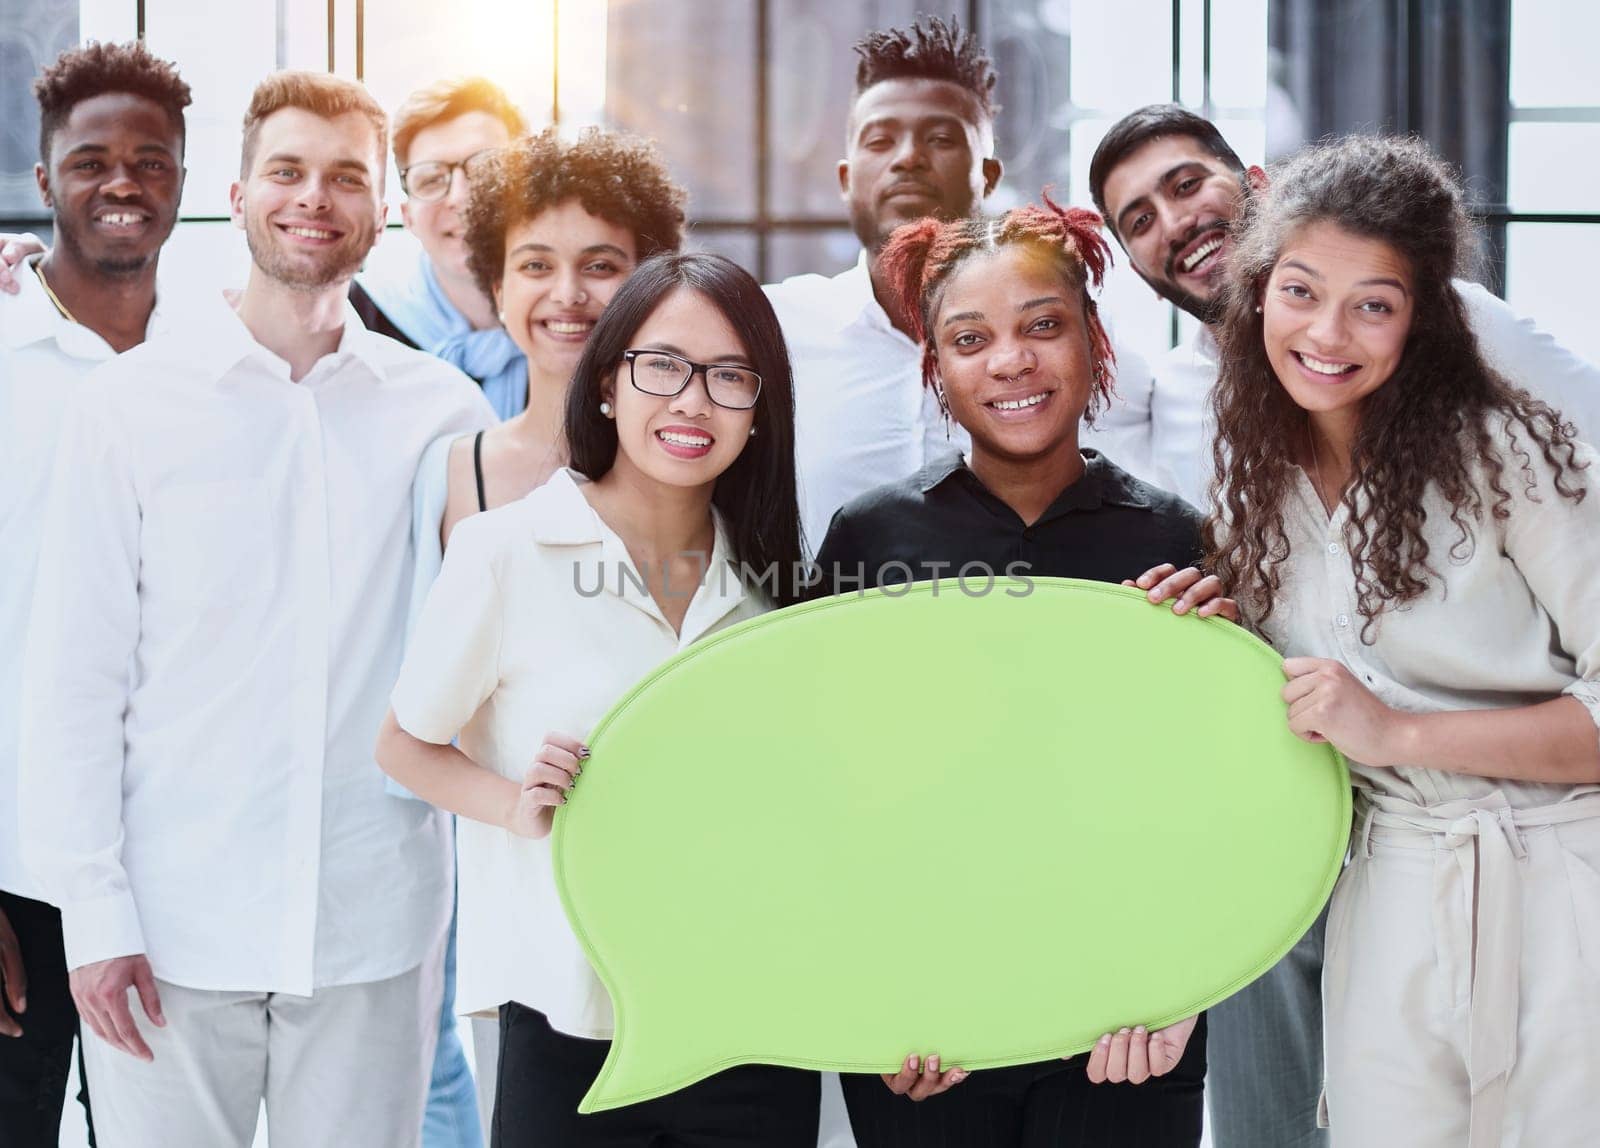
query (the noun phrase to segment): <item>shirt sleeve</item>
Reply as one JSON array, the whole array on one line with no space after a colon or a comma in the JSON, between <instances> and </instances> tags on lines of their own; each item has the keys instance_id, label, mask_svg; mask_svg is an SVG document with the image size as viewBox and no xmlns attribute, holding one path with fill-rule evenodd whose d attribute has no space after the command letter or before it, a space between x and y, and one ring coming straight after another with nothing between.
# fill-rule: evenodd
<instances>
[{"instance_id":1,"label":"shirt sleeve","mask_svg":"<svg viewBox=\"0 0 1600 1148\"><path fill-rule=\"evenodd\" d=\"M857 543L852 521L845 508L835 512L815 560L818 578L807 597L814 599L832 597L842 592L859 591L865 588L863 571L865 556Z\"/></svg>"},{"instance_id":2,"label":"shirt sleeve","mask_svg":"<svg viewBox=\"0 0 1600 1148\"><path fill-rule=\"evenodd\" d=\"M465 520L454 531L450 546L413 629L391 704L400 727L419 739L441 745L451 742L498 686L504 603L495 567L494 524L487 513Z\"/></svg>"},{"instance_id":3,"label":"shirt sleeve","mask_svg":"<svg viewBox=\"0 0 1600 1148\"><path fill-rule=\"evenodd\" d=\"M1099 450L1124 470L1146 481L1157 483L1162 476L1152 452L1152 404L1155 394L1156 379L1149 361L1135 350L1112 337L1112 345L1115 357L1113 390L1106 408L1100 412L1092 425L1086 421L1080 429L1080 446Z\"/></svg>"},{"instance_id":4,"label":"shirt sleeve","mask_svg":"<svg viewBox=\"0 0 1600 1148\"><path fill-rule=\"evenodd\" d=\"M101 404L105 392L98 378L82 386L65 413L46 508L26 654L19 760L20 843L23 857L47 900L60 907L68 968L146 951L142 928L122 856L123 834L124 717L129 703L131 665L140 634L139 578L141 513L129 447L114 418Z\"/></svg>"},{"instance_id":5,"label":"shirt sleeve","mask_svg":"<svg viewBox=\"0 0 1600 1148\"><path fill-rule=\"evenodd\" d=\"M1578 437L1591 444L1600 443L1600 366L1569 350L1531 320L1518 315L1511 307L1480 285L1457 280L1456 287L1485 358L1513 383L1554 407L1577 426Z\"/></svg>"},{"instance_id":6,"label":"shirt sleeve","mask_svg":"<svg viewBox=\"0 0 1600 1148\"><path fill-rule=\"evenodd\" d=\"M448 497L448 462L450 449L457 436L447 435L434 441L424 452L413 485L412 528L414 552L414 563L406 626L407 640L415 630L430 590L440 573L443 557L441 530ZM385 775L385 790L393 796L417 800L416 795L393 778Z\"/></svg>"},{"instance_id":7,"label":"shirt sleeve","mask_svg":"<svg viewBox=\"0 0 1600 1148\"><path fill-rule=\"evenodd\" d=\"M1587 493L1580 501L1564 496L1555 489L1553 475L1523 431L1517 441L1532 454L1534 472L1538 480L1533 493L1528 493L1519 456L1508 446L1501 447L1505 465L1501 483L1514 499L1502 527L1504 549L1555 626L1559 648L1574 661L1576 679L1562 691L1582 702L1600 728L1600 582L1593 574L1600 561L1600 455L1585 443L1578 443L1578 462L1588 464L1585 470L1567 473L1568 486L1583 485Z\"/></svg>"}]
</instances>

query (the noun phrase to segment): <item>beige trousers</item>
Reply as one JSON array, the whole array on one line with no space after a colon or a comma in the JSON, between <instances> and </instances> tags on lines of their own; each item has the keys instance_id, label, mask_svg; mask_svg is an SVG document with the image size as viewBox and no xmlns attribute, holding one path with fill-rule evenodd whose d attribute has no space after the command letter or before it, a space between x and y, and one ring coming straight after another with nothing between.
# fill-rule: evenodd
<instances>
[{"instance_id":1,"label":"beige trousers","mask_svg":"<svg viewBox=\"0 0 1600 1148\"><path fill-rule=\"evenodd\" d=\"M1334 1148L1564 1148L1595 1144L1600 1126L1600 797L1592 795L1536 809L1511 809L1499 796L1424 807L1387 797L1363 795L1357 808L1352 860L1338 884L1330 911L1325 967L1327 1110Z\"/></svg>"},{"instance_id":2,"label":"beige trousers","mask_svg":"<svg viewBox=\"0 0 1600 1148\"><path fill-rule=\"evenodd\" d=\"M147 1020L136 998L130 998L137 1024L155 1059L147 1063L113 1048L84 1028L83 1040L97 1142L104 1148L250 1148L264 1100L270 1143L295 1148L405 1148L418 1146L438 1027L443 966L432 960L409 972L381 982L317 989L312 996L198 990L157 981L167 1026L160 1029Z\"/></svg>"}]
</instances>

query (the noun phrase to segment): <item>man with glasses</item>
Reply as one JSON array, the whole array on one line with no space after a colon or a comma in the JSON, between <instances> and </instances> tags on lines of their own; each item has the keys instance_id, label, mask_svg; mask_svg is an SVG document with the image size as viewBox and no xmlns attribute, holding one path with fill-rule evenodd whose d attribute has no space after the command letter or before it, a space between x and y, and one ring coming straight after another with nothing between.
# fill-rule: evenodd
<instances>
[{"instance_id":1,"label":"man with glasses","mask_svg":"<svg viewBox=\"0 0 1600 1148\"><path fill-rule=\"evenodd\" d=\"M422 249L399 268L368 268L352 283L351 300L368 328L440 357L478 381L502 421L521 411L526 401L526 360L497 320L492 302L481 292L468 268L464 221L473 161L526 133L525 120L503 90L482 76L444 80L410 94L394 118L393 153L406 197L400 208L404 224Z\"/></svg>"}]
</instances>

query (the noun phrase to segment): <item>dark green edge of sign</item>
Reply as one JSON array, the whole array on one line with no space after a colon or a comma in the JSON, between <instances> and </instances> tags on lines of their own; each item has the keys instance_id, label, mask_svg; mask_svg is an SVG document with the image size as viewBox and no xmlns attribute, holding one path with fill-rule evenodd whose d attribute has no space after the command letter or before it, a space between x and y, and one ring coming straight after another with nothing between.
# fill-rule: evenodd
<instances>
[{"instance_id":1,"label":"dark green edge of sign","mask_svg":"<svg viewBox=\"0 0 1600 1148\"><path fill-rule=\"evenodd\" d=\"M736 624L688 647L641 680L608 711L589 736L590 743L597 741L610 723L653 683L719 645L756 626L872 598L896 599L933 592L934 582L921 582L889 595L881 589L831 597L772 612ZM1302 923L1247 973L1216 992L1145 1025L1151 1032L1215 1006L1265 973L1291 950L1315 921L1329 897L1345 863L1342 849L1331 865L1316 899L1302 915ZM752 1060L743 1056L731 1056L700 1066L694 1074L619 1097L606 1108L625 1106L666 1095L724 1069L755 1063L821 1071L855 1071L878 1074L895 1066L864 1062L849 1063L780 1057ZM577 939L612 1000L615 1025L612 1044L622 1044L626 1010L618 1006L619 994L609 969L596 952L570 901L560 857L564 840L564 808L557 807L551 843L558 892ZM1079 1055L1094 1047L1094 1041L1080 1045L1051 1045L1023 1051L1006 1058L962 1061L967 1070L995 1068ZM1140 601L1146 608L1161 608L1148 603L1145 591L1097 581L1035 577L1035 591L1075 590ZM1340 786L1338 843L1348 840L1352 800L1347 766L1341 754L1330 744L1326 748L1333 757ZM1280 663L1281 658L1272 647L1239 625L1217 618L1200 618L1192 613L1183 616L1213 627ZM601 1091L613 1068L613 1049L579 1107L580 1114L600 1110L590 1106L587 1097Z\"/></svg>"}]
</instances>

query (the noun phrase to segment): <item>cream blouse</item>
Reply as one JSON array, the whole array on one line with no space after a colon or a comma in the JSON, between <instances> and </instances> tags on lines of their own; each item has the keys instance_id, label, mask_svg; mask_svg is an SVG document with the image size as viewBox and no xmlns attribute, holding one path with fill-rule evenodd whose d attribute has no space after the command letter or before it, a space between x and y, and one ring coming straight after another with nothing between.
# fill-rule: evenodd
<instances>
[{"instance_id":1,"label":"cream blouse","mask_svg":"<svg viewBox=\"0 0 1600 1148\"><path fill-rule=\"evenodd\" d=\"M691 598L680 632L675 632L647 591L622 542L593 509L580 489L587 481L565 468L518 502L471 516L458 525L413 632L391 703L399 725L415 737L440 745L459 735L459 746L476 764L520 781L548 730L586 737L613 704L657 666L699 638L770 609L764 594L741 583L721 521L703 579ZM613 1025L611 1003L567 922L555 883L549 839L523 839L493 825L457 819L459 914L457 1010L467 1014L513 1001L544 1012L557 1030L579 1037L610 1038Z\"/></svg>"},{"instance_id":2,"label":"cream blouse","mask_svg":"<svg viewBox=\"0 0 1600 1148\"><path fill-rule=\"evenodd\" d=\"M1589 469L1569 475L1568 486L1583 484L1588 494L1580 503L1556 493L1551 470L1533 450L1535 486L1532 492L1503 427L1495 438L1505 464L1500 483L1511 496L1508 519L1497 519L1489 512L1496 498L1482 473L1476 482L1485 506L1480 521L1469 520L1474 545L1462 547L1446 501L1431 486L1424 500L1430 562L1439 575L1421 598L1381 613L1366 645L1345 535L1349 515L1341 505L1330 519L1308 478L1300 471L1285 508L1285 531L1290 547L1274 612L1258 629L1283 655L1338 659L1388 706L1410 712L1505 708L1537 704L1564 694L1579 699L1600 726L1600 469L1594 449L1579 443L1579 458ZM1425 805L1500 792L1514 808L1545 805L1600 786L1520 782L1411 767L1379 768L1350 761L1357 786Z\"/></svg>"}]
</instances>

